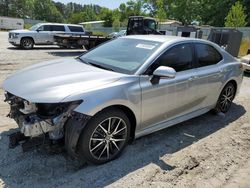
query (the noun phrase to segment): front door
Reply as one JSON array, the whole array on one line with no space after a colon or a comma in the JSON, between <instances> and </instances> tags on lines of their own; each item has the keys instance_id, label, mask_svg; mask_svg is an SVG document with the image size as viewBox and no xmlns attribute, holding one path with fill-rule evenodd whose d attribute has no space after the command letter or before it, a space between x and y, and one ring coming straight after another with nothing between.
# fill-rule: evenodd
<instances>
[{"instance_id":1,"label":"front door","mask_svg":"<svg viewBox=\"0 0 250 188\"><path fill-rule=\"evenodd\" d=\"M52 25L42 25L42 26L38 28L35 38L36 44L52 44L54 40L52 32L53 30Z\"/></svg>"},{"instance_id":2,"label":"front door","mask_svg":"<svg viewBox=\"0 0 250 188\"><path fill-rule=\"evenodd\" d=\"M140 129L143 130L150 127L151 125L167 120L174 119L175 117L183 115L196 110L200 102L200 98L197 98L196 93L197 87L193 84L193 80L195 79L197 75L193 68L194 63L193 58L193 46L189 44L180 44L173 47L162 54L149 68L144 75L141 76L140 81L141 86L142 90L142 121ZM152 83L152 74L155 69L160 66L166 66L171 67L175 69L177 73L175 78L159 78L158 83Z\"/></svg>"}]
</instances>

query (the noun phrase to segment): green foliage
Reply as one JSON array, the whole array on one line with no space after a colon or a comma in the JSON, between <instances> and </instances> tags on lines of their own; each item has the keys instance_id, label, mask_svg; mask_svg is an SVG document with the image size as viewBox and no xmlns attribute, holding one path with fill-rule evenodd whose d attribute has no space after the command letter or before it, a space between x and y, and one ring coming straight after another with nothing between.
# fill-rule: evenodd
<instances>
[{"instance_id":1,"label":"green foliage","mask_svg":"<svg viewBox=\"0 0 250 188\"><path fill-rule=\"evenodd\" d=\"M106 22L102 25L105 27L112 27L113 19L112 10L110 10L107 8L102 8L100 14L100 19L105 21Z\"/></svg>"},{"instance_id":2,"label":"green foliage","mask_svg":"<svg viewBox=\"0 0 250 188\"><path fill-rule=\"evenodd\" d=\"M24 23L24 29L28 29L33 26L31 25L33 24L30 24L26 23L25 25Z\"/></svg>"},{"instance_id":3,"label":"green foliage","mask_svg":"<svg viewBox=\"0 0 250 188\"><path fill-rule=\"evenodd\" d=\"M52 2L51 0L42 0L44 1L38 0L34 0L34 15L35 19L42 20L50 22L63 22L63 17Z\"/></svg>"},{"instance_id":4,"label":"green foliage","mask_svg":"<svg viewBox=\"0 0 250 188\"><path fill-rule=\"evenodd\" d=\"M233 5L226 18L225 26L228 27L233 27L237 28L238 27L242 27L246 26L247 22L246 23L246 18L247 16L244 11L245 9L242 4L239 1L234 4L236 5Z\"/></svg>"},{"instance_id":5,"label":"green foliage","mask_svg":"<svg viewBox=\"0 0 250 188\"><path fill-rule=\"evenodd\" d=\"M102 36L108 36L108 33L99 31L95 31L94 33L93 31L93 35Z\"/></svg>"},{"instance_id":6,"label":"green foliage","mask_svg":"<svg viewBox=\"0 0 250 188\"><path fill-rule=\"evenodd\" d=\"M92 25L91 24L87 24L86 26L85 24L85 28L87 31L91 31L92 29Z\"/></svg>"},{"instance_id":7,"label":"green foliage","mask_svg":"<svg viewBox=\"0 0 250 188\"><path fill-rule=\"evenodd\" d=\"M113 21L112 26L114 30L114 31L118 32L120 29L120 22L118 18L117 18Z\"/></svg>"},{"instance_id":8,"label":"green foliage","mask_svg":"<svg viewBox=\"0 0 250 188\"><path fill-rule=\"evenodd\" d=\"M156 1L157 9L157 14L156 15L159 21L162 22L166 19L167 15L165 10L164 7L164 0L158 0Z\"/></svg>"},{"instance_id":9,"label":"green foliage","mask_svg":"<svg viewBox=\"0 0 250 188\"><path fill-rule=\"evenodd\" d=\"M155 17L160 21L164 21L166 18L180 21L184 24L189 24L193 21L198 21L202 24L216 26L223 26L225 22L225 18L232 20L239 13L238 9L235 13L229 13L231 7L235 4L237 0L162 0L129 0L125 3L121 3L118 9L111 10L107 8L96 5L85 5L74 3L70 3L64 4L60 2L55 2L51 0L0 0L0 16L5 16L37 19L50 22L60 22L77 23L89 21L101 20L105 21L104 26L117 28L119 21L119 26L126 26L129 16L138 15ZM229 24L237 28L240 22L240 26L245 25L244 19L246 21L248 26L250 26L250 11L246 11L246 15L242 14L240 21L236 21L238 25L232 24L231 20ZM239 0L245 8L246 6L246 10L250 10L250 0Z\"/></svg>"}]
</instances>

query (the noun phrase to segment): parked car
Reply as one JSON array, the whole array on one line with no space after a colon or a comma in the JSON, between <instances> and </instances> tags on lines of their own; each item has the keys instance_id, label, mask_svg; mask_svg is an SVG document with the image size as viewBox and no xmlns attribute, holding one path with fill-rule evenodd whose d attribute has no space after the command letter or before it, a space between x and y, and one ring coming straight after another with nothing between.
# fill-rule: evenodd
<instances>
[{"instance_id":1,"label":"parked car","mask_svg":"<svg viewBox=\"0 0 250 188\"><path fill-rule=\"evenodd\" d=\"M250 73L250 54L247 55L242 57L238 60L244 63L243 66L244 64L245 71L246 73Z\"/></svg>"},{"instance_id":2,"label":"parked car","mask_svg":"<svg viewBox=\"0 0 250 188\"><path fill-rule=\"evenodd\" d=\"M112 38L116 38L116 37L118 33L119 32L113 32L109 34L108 37Z\"/></svg>"},{"instance_id":3,"label":"parked car","mask_svg":"<svg viewBox=\"0 0 250 188\"><path fill-rule=\"evenodd\" d=\"M212 110L225 113L229 110L233 100L240 89L243 76L242 65L233 57L217 45L211 42L198 39L175 37L160 35L134 35L115 39L87 52L75 59L60 59L34 65L18 72L7 78L3 83L3 87L6 92L6 101L10 104L11 110L9 116L17 122L23 135L34 138L40 136L53 140L64 139L65 147L69 154L81 160L86 160L91 163L100 164L113 160L119 156L129 141L195 117Z\"/></svg>"},{"instance_id":4,"label":"parked car","mask_svg":"<svg viewBox=\"0 0 250 188\"><path fill-rule=\"evenodd\" d=\"M118 32L116 36L117 37L121 37L126 35L126 30L122 30Z\"/></svg>"},{"instance_id":5,"label":"parked car","mask_svg":"<svg viewBox=\"0 0 250 188\"><path fill-rule=\"evenodd\" d=\"M34 45L50 45L54 43L54 35L59 34L68 34L72 35L77 34L85 34L85 30L84 30L83 26L79 25L67 24L44 23L40 23L33 26L28 30L13 30L9 32L9 43L10 43L15 46L19 46L25 49L32 49Z\"/></svg>"}]
</instances>

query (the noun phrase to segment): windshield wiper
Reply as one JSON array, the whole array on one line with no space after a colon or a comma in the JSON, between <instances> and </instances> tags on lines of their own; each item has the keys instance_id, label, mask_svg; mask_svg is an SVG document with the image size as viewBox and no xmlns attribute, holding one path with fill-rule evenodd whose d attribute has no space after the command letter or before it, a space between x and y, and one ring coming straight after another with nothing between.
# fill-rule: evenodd
<instances>
[{"instance_id":1,"label":"windshield wiper","mask_svg":"<svg viewBox=\"0 0 250 188\"><path fill-rule=\"evenodd\" d=\"M90 63L86 61L84 61L84 60L79 57L81 56L74 58L86 64L90 65Z\"/></svg>"},{"instance_id":2,"label":"windshield wiper","mask_svg":"<svg viewBox=\"0 0 250 188\"><path fill-rule=\"evenodd\" d=\"M79 57L75 58L86 64L97 67L103 69L111 71L115 71L111 68L110 68L97 64L87 61L84 60Z\"/></svg>"},{"instance_id":3,"label":"windshield wiper","mask_svg":"<svg viewBox=\"0 0 250 188\"><path fill-rule=\"evenodd\" d=\"M107 70L111 71L115 71L112 69L107 67L97 64L90 62L87 63L89 64L96 67Z\"/></svg>"}]
</instances>

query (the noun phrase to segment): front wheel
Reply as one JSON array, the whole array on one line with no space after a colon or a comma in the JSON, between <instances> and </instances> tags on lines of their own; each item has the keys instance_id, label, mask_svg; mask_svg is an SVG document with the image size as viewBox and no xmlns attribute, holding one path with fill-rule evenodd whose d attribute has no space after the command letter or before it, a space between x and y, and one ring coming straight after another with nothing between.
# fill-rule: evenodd
<instances>
[{"instance_id":1,"label":"front wheel","mask_svg":"<svg viewBox=\"0 0 250 188\"><path fill-rule=\"evenodd\" d=\"M34 45L34 42L32 38L23 38L21 41L21 47L24 49L32 49Z\"/></svg>"},{"instance_id":2,"label":"front wheel","mask_svg":"<svg viewBox=\"0 0 250 188\"><path fill-rule=\"evenodd\" d=\"M230 108L236 93L236 88L234 84L232 83L228 83L223 89L221 93L217 102L217 104L215 110L218 114L219 112L226 113Z\"/></svg>"},{"instance_id":3,"label":"front wheel","mask_svg":"<svg viewBox=\"0 0 250 188\"><path fill-rule=\"evenodd\" d=\"M128 118L121 110L117 109L110 109L101 112L92 118L83 131L79 141L79 153L81 157L91 163L98 164L102 164L110 161L118 157L121 153L127 144L129 139L130 131L130 122Z\"/></svg>"}]
</instances>

